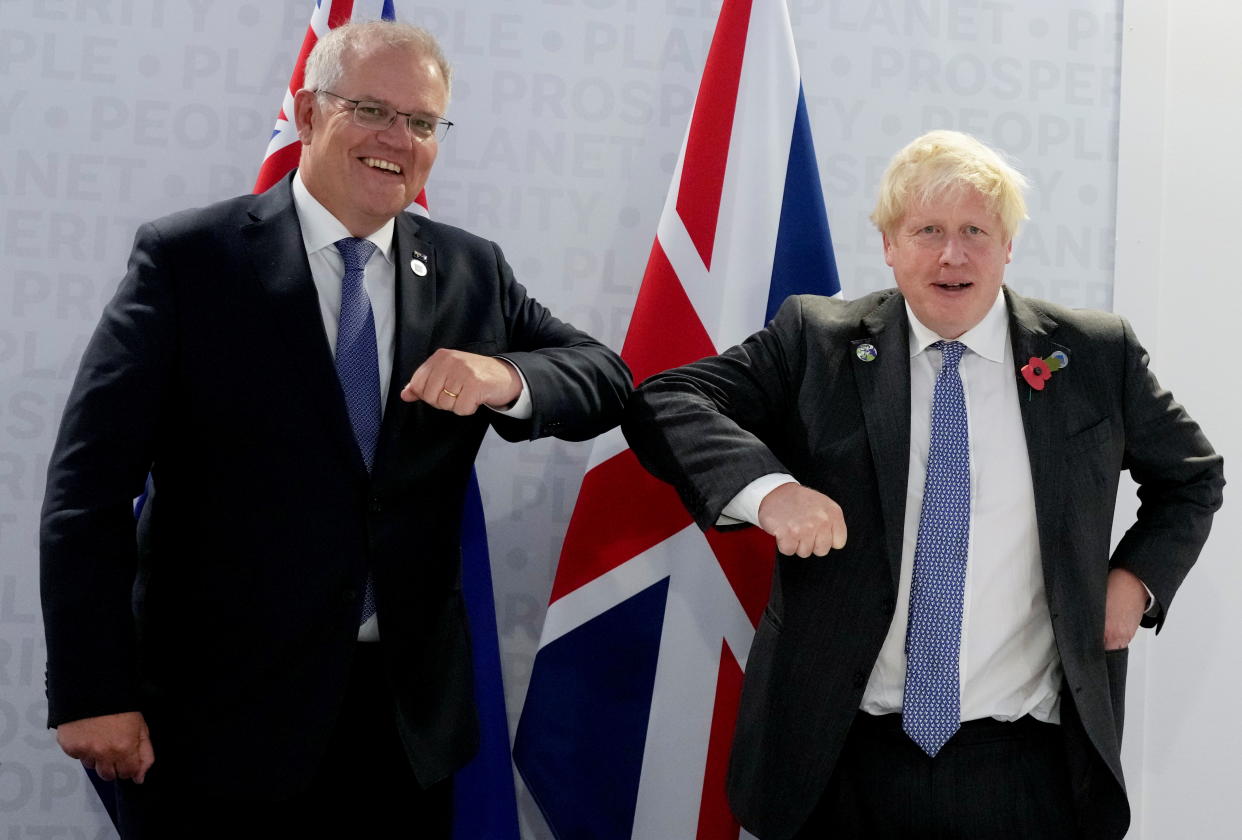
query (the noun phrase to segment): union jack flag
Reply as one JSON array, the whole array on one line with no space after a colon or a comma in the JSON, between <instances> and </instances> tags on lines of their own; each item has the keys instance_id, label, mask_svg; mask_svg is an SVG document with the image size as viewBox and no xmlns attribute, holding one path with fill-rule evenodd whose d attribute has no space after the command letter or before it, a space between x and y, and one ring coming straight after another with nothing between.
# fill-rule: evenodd
<instances>
[{"instance_id":1,"label":"union jack flag","mask_svg":"<svg viewBox=\"0 0 1242 840\"><path fill-rule=\"evenodd\" d=\"M702 534L671 488L645 473L618 431L597 439L564 543L514 750L515 762L558 839L738 838L741 832L725 801L725 777L746 656L770 589L775 554L772 539L758 529ZM789 19L784 0L724 0L689 124L621 354L637 380L718 352L763 326L790 293L841 293Z\"/></svg>"}]
</instances>

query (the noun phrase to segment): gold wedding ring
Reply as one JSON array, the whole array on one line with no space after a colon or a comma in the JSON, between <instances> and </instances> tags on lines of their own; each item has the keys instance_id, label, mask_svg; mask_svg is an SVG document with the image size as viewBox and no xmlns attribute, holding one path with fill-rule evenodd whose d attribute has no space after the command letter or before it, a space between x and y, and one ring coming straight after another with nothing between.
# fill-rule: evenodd
<instances>
[{"instance_id":1,"label":"gold wedding ring","mask_svg":"<svg viewBox=\"0 0 1242 840\"><path fill-rule=\"evenodd\" d=\"M459 394L450 391L446 388L442 388L442 392L447 395L454 399L458 398Z\"/></svg>"}]
</instances>

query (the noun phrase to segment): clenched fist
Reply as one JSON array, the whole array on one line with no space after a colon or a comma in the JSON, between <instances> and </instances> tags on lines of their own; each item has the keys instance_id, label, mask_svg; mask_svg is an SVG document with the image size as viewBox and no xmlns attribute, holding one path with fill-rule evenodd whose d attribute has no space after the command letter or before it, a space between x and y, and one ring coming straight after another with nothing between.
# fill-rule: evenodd
<instances>
[{"instance_id":1,"label":"clenched fist","mask_svg":"<svg viewBox=\"0 0 1242 840\"><path fill-rule=\"evenodd\" d=\"M405 402L421 401L435 408L452 412L461 416L473 415L482 404L494 408L504 408L512 404L521 393L522 383L515 367L501 359L456 350L441 348L418 367L400 395Z\"/></svg>"},{"instance_id":2,"label":"clenched fist","mask_svg":"<svg viewBox=\"0 0 1242 840\"><path fill-rule=\"evenodd\" d=\"M839 549L845 546L847 535L843 514L839 505L826 495L796 483L787 483L777 487L768 493L760 504L758 513L759 527L776 538L778 551L783 554L803 557L827 555L831 549Z\"/></svg>"},{"instance_id":3,"label":"clenched fist","mask_svg":"<svg viewBox=\"0 0 1242 840\"><path fill-rule=\"evenodd\" d=\"M87 718L63 723L57 729L57 740L63 751L71 757L80 759L86 768L94 770L103 780L131 779L140 785L155 759L144 717L139 711Z\"/></svg>"}]
</instances>

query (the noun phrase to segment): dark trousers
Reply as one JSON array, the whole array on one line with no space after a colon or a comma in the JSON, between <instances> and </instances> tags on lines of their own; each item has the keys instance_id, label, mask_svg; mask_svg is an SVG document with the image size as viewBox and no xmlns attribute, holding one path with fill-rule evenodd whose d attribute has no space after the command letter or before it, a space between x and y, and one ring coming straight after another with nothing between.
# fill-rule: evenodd
<instances>
[{"instance_id":1,"label":"dark trousers","mask_svg":"<svg viewBox=\"0 0 1242 840\"><path fill-rule=\"evenodd\" d=\"M901 838L905 840L1015 840L1065 840L1079 837L1061 727L1026 717L1010 723L987 719L965 723L934 759L929 757L902 731L900 714L877 716L858 713L826 791L797 840Z\"/></svg>"},{"instance_id":2,"label":"dark trousers","mask_svg":"<svg viewBox=\"0 0 1242 840\"><path fill-rule=\"evenodd\" d=\"M293 837L303 840L374 837L434 839L451 837L452 796L450 779L423 790L415 779L396 730L393 699L384 675L379 644L360 642L343 708L329 747L310 788L287 800L241 799L202 793L159 774L159 743L154 744L157 759L143 786L123 781L118 790L118 822L122 840L240 840ZM239 754L237 761L254 761L256 757Z\"/></svg>"}]
</instances>

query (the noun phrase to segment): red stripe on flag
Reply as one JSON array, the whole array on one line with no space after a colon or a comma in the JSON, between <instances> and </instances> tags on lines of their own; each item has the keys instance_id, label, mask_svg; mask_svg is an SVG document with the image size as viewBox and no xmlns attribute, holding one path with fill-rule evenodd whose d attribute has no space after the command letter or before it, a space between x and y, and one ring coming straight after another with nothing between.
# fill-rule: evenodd
<instances>
[{"instance_id":1,"label":"red stripe on flag","mask_svg":"<svg viewBox=\"0 0 1242 840\"><path fill-rule=\"evenodd\" d=\"M586 474L563 545L550 599L550 603L613 569L672 536L693 523L671 486L655 478L641 467L632 451L627 449L593 468Z\"/></svg>"},{"instance_id":2,"label":"red stripe on flag","mask_svg":"<svg viewBox=\"0 0 1242 840\"><path fill-rule=\"evenodd\" d=\"M349 22L352 14L354 0L333 0L328 19L328 25L330 29L335 28L341 24Z\"/></svg>"},{"instance_id":3,"label":"red stripe on flag","mask_svg":"<svg viewBox=\"0 0 1242 840\"><path fill-rule=\"evenodd\" d=\"M289 91L294 94L303 87L306 60L309 54L317 43L318 38L313 28L309 25L291 75L289 86Z\"/></svg>"},{"instance_id":4,"label":"red stripe on flag","mask_svg":"<svg viewBox=\"0 0 1242 840\"><path fill-rule=\"evenodd\" d=\"M683 157L683 164L676 209L705 265L710 268L745 46L752 0L726 0L721 10L708 55L693 113Z\"/></svg>"},{"instance_id":5,"label":"red stripe on flag","mask_svg":"<svg viewBox=\"0 0 1242 840\"><path fill-rule=\"evenodd\" d=\"M775 539L757 526L741 530L722 532L713 529L707 532L706 537L725 575L753 625L757 626L770 594L772 577L775 564Z\"/></svg>"},{"instance_id":6,"label":"red stripe on flag","mask_svg":"<svg viewBox=\"0 0 1242 840\"><path fill-rule=\"evenodd\" d=\"M294 142L282 148L265 158L260 168L253 192L258 193L264 192L276 183L297 166L300 159L301 142Z\"/></svg>"},{"instance_id":7,"label":"red stripe on flag","mask_svg":"<svg viewBox=\"0 0 1242 840\"><path fill-rule=\"evenodd\" d=\"M722 643L721 653L700 808L696 840L738 840L739 825L731 813L726 794L727 768L738 711L743 672L726 644Z\"/></svg>"},{"instance_id":8,"label":"red stripe on flag","mask_svg":"<svg viewBox=\"0 0 1242 840\"><path fill-rule=\"evenodd\" d=\"M716 352L712 343L657 237L653 245L621 354L631 370L636 384L663 370L692 362Z\"/></svg>"},{"instance_id":9,"label":"red stripe on flag","mask_svg":"<svg viewBox=\"0 0 1242 840\"><path fill-rule=\"evenodd\" d=\"M267 190L297 166L300 156L300 143L295 142L268 156L262 163L253 189L253 193L261 193ZM295 94L303 87L305 74L305 64L309 54L317 43L318 37L312 25L309 24L292 71L288 88L291 94ZM350 21L354 0L334 0L329 11L328 25L330 29ZM293 115L286 115L282 104L278 118L292 121Z\"/></svg>"}]
</instances>

